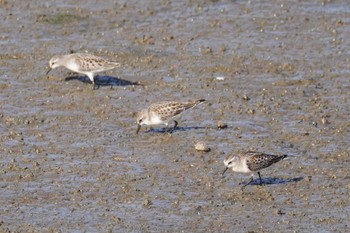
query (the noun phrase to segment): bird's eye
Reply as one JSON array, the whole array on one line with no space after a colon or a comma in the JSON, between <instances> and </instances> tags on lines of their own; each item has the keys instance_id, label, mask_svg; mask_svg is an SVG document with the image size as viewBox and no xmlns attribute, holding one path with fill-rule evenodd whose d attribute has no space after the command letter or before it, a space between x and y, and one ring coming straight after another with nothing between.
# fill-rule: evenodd
<instances>
[{"instance_id":1,"label":"bird's eye","mask_svg":"<svg viewBox=\"0 0 350 233\"><path fill-rule=\"evenodd\" d=\"M228 164L228 165L232 164L232 162L231 160Z\"/></svg>"}]
</instances>

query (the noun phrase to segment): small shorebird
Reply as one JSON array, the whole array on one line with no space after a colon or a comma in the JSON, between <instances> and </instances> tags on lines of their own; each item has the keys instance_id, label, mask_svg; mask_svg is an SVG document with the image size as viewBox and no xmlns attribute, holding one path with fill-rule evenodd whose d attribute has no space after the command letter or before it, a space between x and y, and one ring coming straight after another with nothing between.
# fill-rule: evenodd
<instances>
[{"instance_id":1,"label":"small shorebird","mask_svg":"<svg viewBox=\"0 0 350 233\"><path fill-rule=\"evenodd\" d=\"M137 121L138 127L136 133L138 133L142 125L147 125L151 126L155 125L164 124L167 128L166 132L172 133L178 124L178 122L173 119L177 117L181 114L186 110L190 109L196 106L205 101L205 99L197 99L199 100L194 100L186 102L166 101L151 104L148 108L141 110L137 115ZM175 125L169 131L168 126L170 121L174 121Z\"/></svg>"},{"instance_id":2,"label":"small shorebird","mask_svg":"<svg viewBox=\"0 0 350 233\"><path fill-rule=\"evenodd\" d=\"M89 54L79 53L71 53L73 54L61 55L57 55L52 57L49 62L50 67L46 74L48 74L51 70L61 66L63 66L72 71L78 73L87 75L91 81L93 85L93 89L95 89L95 82L94 78L96 73L113 69L120 66L120 63L110 61L104 58L103 58Z\"/></svg>"},{"instance_id":3,"label":"small shorebird","mask_svg":"<svg viewBox=\"0 0 350 233\"><path fill-rule=\"evenodd\" d=\"M230 155L223 161L226 167L222 174L223 175L230 168L235 172L247 173L251 173L251 178L249 182L242 187L242 191L248 185L253 182L253 178L254 172L258 172L260 183L262 186L262 181L261 177L260 170L268 167L277 162L286 158L287 156L286 154L280 155L275 155L269 154L253 151L248 151L246 152L241 152L235 155Z\"/></svg>"}]
</instances>

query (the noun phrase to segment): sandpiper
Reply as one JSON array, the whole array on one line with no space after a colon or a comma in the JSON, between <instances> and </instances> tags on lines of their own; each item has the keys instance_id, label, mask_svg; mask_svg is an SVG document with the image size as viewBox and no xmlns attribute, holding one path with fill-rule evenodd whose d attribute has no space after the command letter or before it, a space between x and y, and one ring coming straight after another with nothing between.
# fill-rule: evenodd
<instances>
[{"instance_id":1,"label":"sandpiper","mask_svg":"<svg viewBox=\"0 0 350 233\"><path fill-rule=\"evenodd\" d=\"M167 127L166 132L172 133L178 124L178 122L173 119L177 117L186 110L190 109L196 106L205 101L205 99L198 99L190 101L186 102L166 101L151 104L148 108L141 110L137 115L137 121L138 127L136 133L138 133L142 125L148 125L150 126L163 124ZM170 121L174 121L174 125L169 131L168 125Z\"/></svg>"},{"instance_id":2,"label":"sandpiper","mask_svg":"<svg viewBox=\"0 0 350 233\"><path fill-rule=\"evenodd\" d=\"M287 156L286 154L276 155L264 153L253 151L249 151L245 152L241 152L234 155L230 155L223 161L226 167L222 174L223 175L230 168L235 172L247 173L251 173L251 178L249 182L242 187L242 191L248 185L253 182L253 176L256 171L259 175L260 185L262 185L262 181L261 177L260 170L268 167L277 162L286 158Z\"/></svg>"},{"instance_id":3,"label":"sandpiper","mask_svg":"<svg viewBox=\"0 0 350 233\"><path fill-rule=\"evenodd\" d=\"M113 69L120 66L120 63L110 61L104 58L103 58L89 54L79 53L71 53L73 54L61 55L57 55L52 57L49 62L50 67L46 74L48 74L51 70L61 66L63 66L72 71L78 73L87 75L91 81L93 85L93 89L95 89L95 82L94 78L96 73Z\"/></svg>"}]
</instances>

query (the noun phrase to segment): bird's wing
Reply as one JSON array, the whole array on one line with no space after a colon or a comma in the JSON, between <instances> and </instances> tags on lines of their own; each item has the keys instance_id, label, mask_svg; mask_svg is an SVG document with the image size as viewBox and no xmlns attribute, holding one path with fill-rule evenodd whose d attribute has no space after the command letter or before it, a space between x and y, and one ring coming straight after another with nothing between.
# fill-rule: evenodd
<instances>
[{"instance_id":1,"label":"bird's wing","mask_svg":"<svg viewBox=\"0 0 350 233\"><path fill-rule=\"evenodd\" d=\"M268 167L277 162L285 158L287 156L285 155L275 155L263 153L259 152L249 151L249 156L247 159L247 164L248 168L252 171L257 171L264 168Z\"/></svg>"},{"instance_id":2,"label":"bird's wing","mask_svg":"<svg viewBox=\"0 0 350 233\"><path fill-rule=\"evenodd\" d=\"M119 64L119 63L109 61L107 59L92 55L88 54L76 54L76 58L74 60L79 66L80 67L80 71L84 72L95 71L102 71L112 69L120 65Z\"/></svg>"},{"instance_id":3,"label":"bird's wing","mask_svg":"<svg viewBox=\"0 0 350 233\"><path fill-rule=\"evenodd\" d=\"M172 101L164 102L162 102L153 104L150 106L150 110L153 111L160 116L161 120L166 120L180 114L185 110L186 110L186 105L185 107L184 103Z\"/></svg>"}]
</instances>

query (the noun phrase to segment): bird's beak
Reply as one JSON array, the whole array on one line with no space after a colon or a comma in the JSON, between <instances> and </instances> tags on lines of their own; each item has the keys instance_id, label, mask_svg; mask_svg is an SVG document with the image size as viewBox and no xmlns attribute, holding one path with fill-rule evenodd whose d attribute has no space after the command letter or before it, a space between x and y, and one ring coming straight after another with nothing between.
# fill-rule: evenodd
<instances>
[{"instance_id":1,"label":"bird's beak","mask_svg":"<svg viewBox=\"0 0 350 233\"><path fill-rule=\"evenodd\" d=\"M228 168L227 166L223 172L222 171L222 175L223 177L225 173L228 169Z\"/></svg>"},{"instance_id":2,"label":"bird's beak","mask_svg":"<svg viewBox=\"0 0 350 233\"><path fill-rule=\"evenodd\" d=\"M138 124L136 134L138 134L141 128L141 126L142 125Z\"/></svg>"},{"instance_id":3,"label":"bird's beak","mask_svg":"<svg viewBox=\"0 0 350 233\"><path fill-rule=\"evenodd\" d=\"M46 73L47 76L52 69L50 66Z\"/></svg>"}]
</instances>

